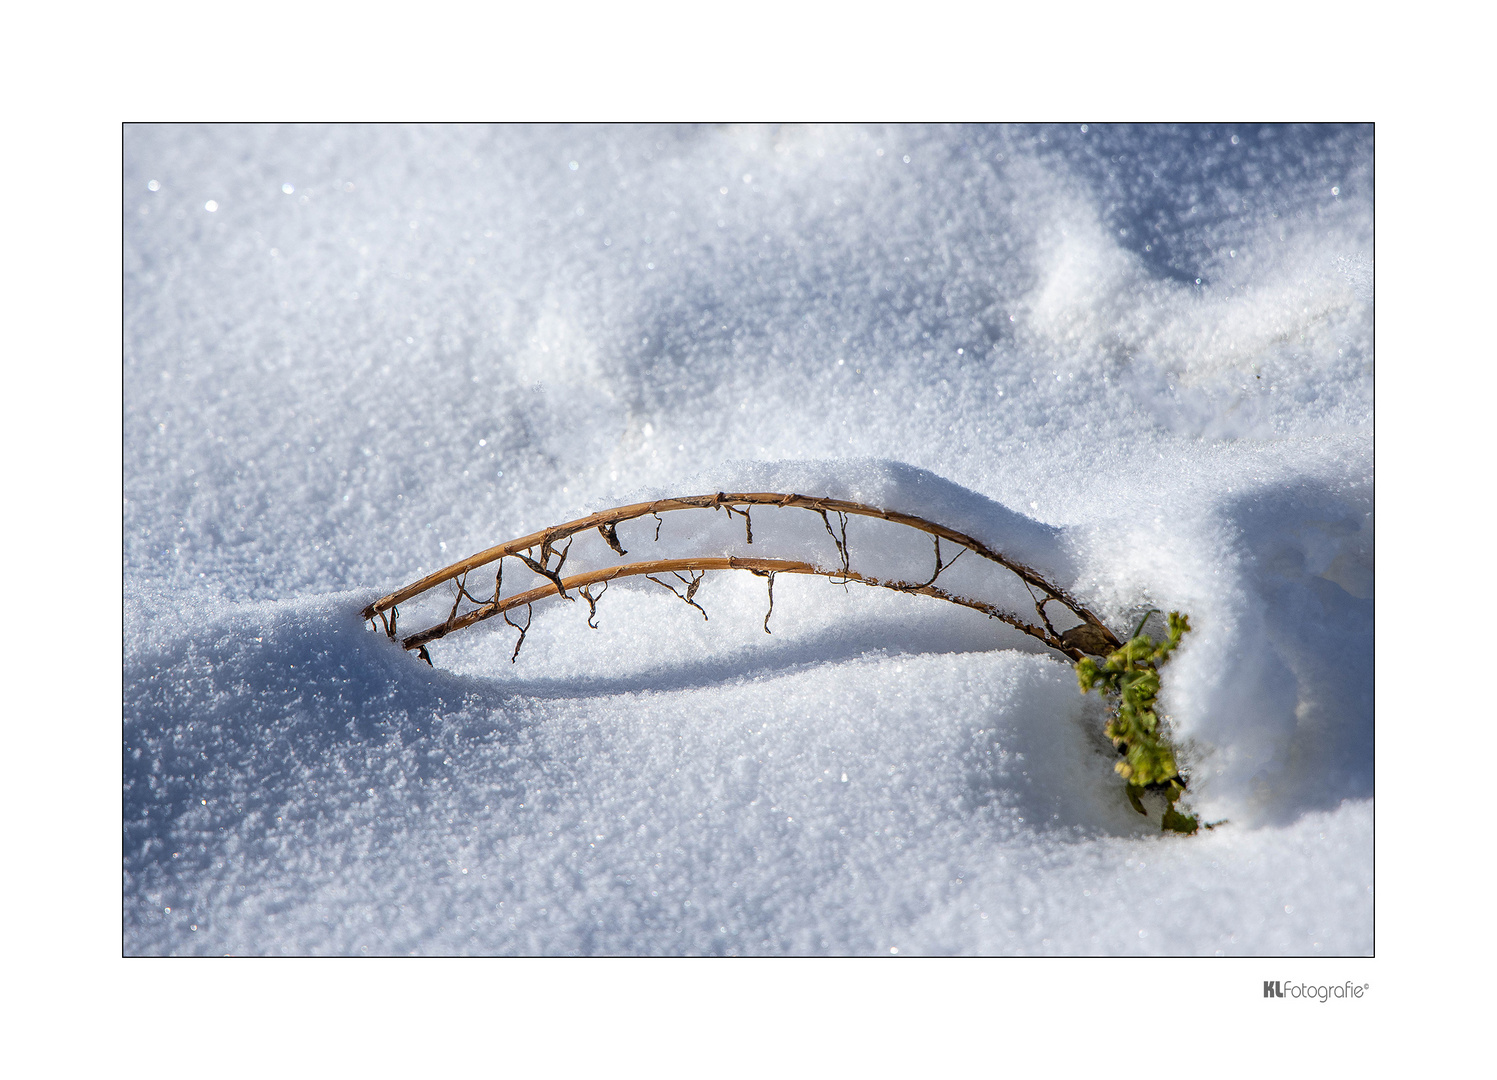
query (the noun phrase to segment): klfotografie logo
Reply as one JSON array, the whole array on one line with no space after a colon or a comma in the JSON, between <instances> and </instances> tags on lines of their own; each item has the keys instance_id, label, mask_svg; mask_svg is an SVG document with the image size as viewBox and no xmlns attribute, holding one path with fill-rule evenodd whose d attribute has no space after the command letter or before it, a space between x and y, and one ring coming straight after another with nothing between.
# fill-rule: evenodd
<instances>
[{"instance_id":1,"label":"klfotografie logo","mask_svg":"<svg viewBox=\"0 0 1497 1080\"><path fill-rule=\"evenodd\" d=\"M1287 983L1276 980L1263 982L1263 998L1293 998L1307 1000L1316 1000L1323 1003L1333 998L1342 999L1361 999L1371 987L1369 983L1356 984L1350 981L1337 985L1316 985L1301 983Z\"/></svg>"}]
</instances>

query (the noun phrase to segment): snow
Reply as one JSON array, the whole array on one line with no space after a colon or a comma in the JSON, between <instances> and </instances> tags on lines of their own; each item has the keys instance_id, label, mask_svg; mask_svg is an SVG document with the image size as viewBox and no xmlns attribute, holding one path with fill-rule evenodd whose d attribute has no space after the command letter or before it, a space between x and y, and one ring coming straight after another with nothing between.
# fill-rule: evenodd
<instances>
[{"instance_id":1,"label":"snow","mask_svg":"<svg viewBox=\"0 0 1497 1080\"><path fill-rule=\"evenodd\" d=\"M126 128L125 143L124 949L128 953L679 953L1362 954L1372 952L1372 135L1368 128L1089 128ZM765 582L745 574L709 575L697 596L709 620L643 578L611 585L591 631L581 605L544 601L514 665L514 631L496 619L434 644L430 669L366 628L357 611L394 587L504 539L639 498L737 489L829 495L915 513L972 534L1053 576L1122 631L1149 607L1189 611L1194 629L1166 671L1163 702L1183 742L1194 809L1220 826L1191 838L1162 836L1121 798L1095 700L1080 697L1068 664L977 613L917 597L780 575L767 636ZM751 549L737 517L693 509L619 527L632 556L711 551L836 563L820 518L803 510L757 508ZM930 538L877 520L848 525L854 568L929 574ZM970 556L942 578L989 598L1012 586ZM578 539L568 570L615 558L595 535Z\"/></svg>"}]
</instances>

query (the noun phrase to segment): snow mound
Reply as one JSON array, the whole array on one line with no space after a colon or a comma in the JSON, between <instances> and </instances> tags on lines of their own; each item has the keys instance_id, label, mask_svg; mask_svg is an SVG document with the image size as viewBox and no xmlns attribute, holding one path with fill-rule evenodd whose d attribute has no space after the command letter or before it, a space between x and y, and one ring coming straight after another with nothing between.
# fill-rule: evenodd
<instances>
[{"instance_id":1,"label":"snow mound","mask_svg":"<svg viewBox=\"0 0 1497 1080\"><path fill-rule=\"evenodd\" d=\"M124 947L134 953L1363 953L1372 951L1372 129L1361 126L594 128L129 126L124 137ZM1061 583L1121 631L1149 608L1188 611L1195 629L1167 670L1162 703L1183 739L1196 808L1227 825L1191 838L1163 837L1121 799L1097 699L1079 695L1069 664L982 614L922 597L779 575L766 635L767 583L748 574L711 574L695 596L710 618L642 578L610 586L590 630L585 603L540 602L516 664L515 631L496 619L436 643L431 669L359 622L362 605L469 553L643 495L700 494L734 487L838 496L909 511L982 538ZM759 508L750 546L740 517L687 510L619 527L629 552L774 554L833 565L837 551L817 514ZM847 526L852 558L868 571L923 581L934 567L930 536L861 518ZM962 557L940 580L988 600L1029 602L979 559ZM567 570L618 561L595 533L577 539ZM402 631L446 614L441 594L401 609Z\"/></svg>"}]
</instances>

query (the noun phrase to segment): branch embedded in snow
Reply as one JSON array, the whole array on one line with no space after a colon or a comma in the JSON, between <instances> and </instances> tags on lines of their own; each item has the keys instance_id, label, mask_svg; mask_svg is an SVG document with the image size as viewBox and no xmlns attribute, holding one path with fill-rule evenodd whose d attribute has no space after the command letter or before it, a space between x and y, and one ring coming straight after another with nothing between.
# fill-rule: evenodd
<instances>
[{"instance_id":1,"label":"branch embedded in snow","mask_svg":"<svg viewBox=\"0 0 1497 1080\"><path fill-rule=\"evenodd\" d=\"M402 639L404 648L415 651L453 631L554 594L575 601L569 592L624 577L646 575L706 615L694 597L706 572L735 568L770 577L770 613L773 607L772 575L782 572L823 576L843 584L850 582L929 596L981 611L1035 638L1076 662L1086 655L1105 656L1123 644L1098 616L1034 569L1007 556L971 536L919 516L845 500L788 493L716 493L627 505L604 511L493 547L420 579L364 608L365 619L386 621L386 633L393 638L396 605L446 582L455 582L457 594L446 621ZM653 515L658 539L663 512L699 509L721 510L744 517L746 543L753 543L749 506L808 509L820 516L836 550L836 568L824 568L805 561L703 556L694 558L646 561L562 577L574 535L596 529L616 554L628 555L617 537L617 524ZM846 532L849 515L879 518L926 532L933 537L934 569L923 583L880 578L854 571ZM1032 597L1039 624L994 603L944 590L937 583L942 574L969 551L1017 575ZM502 561L514 555L547 584L502 598ZM479 604L466 589L466 576L473 568L498 562L493 599ZM1050 619L1049 605L1058 603L1077 620L1077 625L1058 633ZM684 593L653 575L669 573L687 587ZM588 591L589 625L596 628L596 596ZM942 539L961 547L955 558L945 560ZM464 613L457 610L464 599L476 605ZM830 514L837 514L839 527L833 530Z\"/></svg>"}]
</instances>

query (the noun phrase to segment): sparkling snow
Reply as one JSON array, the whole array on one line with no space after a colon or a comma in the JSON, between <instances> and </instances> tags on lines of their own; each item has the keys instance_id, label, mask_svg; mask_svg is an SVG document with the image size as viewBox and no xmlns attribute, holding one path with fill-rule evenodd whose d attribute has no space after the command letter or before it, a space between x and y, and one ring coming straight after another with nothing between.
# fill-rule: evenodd
<instances>
[{"instance_id":1,"label":"sparkling snow","mask_svg":"<svg viewBox=\"0 0 1497 1080\"><path fill-rule=\"evenodd\" d=\"M125 362L124 950L128 953L690 953L1363 954L1373 950L1372 133L1364 128L1085 128L126 128L124 152ZM1166 672L1164 702L1184 745L1194 807L1216 830L1164 837L1123 800L1096 701L1080 697L1069 665L978 614L919 597L780 576L768 636L764 581L742 573L709 575L697 596L710 620L642 578L611 585L591 631L583 604L543 601L515 665L513 631L496 619L434 644L430 669L361 623L362 605L427 572L502 540L643 496L737 488L854 497L970 530L1055 575L1123 631L1147 607L1187 610L1196 628ZM619 527L629 549L748 553L737 518L688 510ZM820 519L800 510L754 510L755 555L836 561ZM929 538L862 519L848 527L854 565L929 566ZM567 569L613 558L593 535Z\"/></svg>"}]
</instances>

